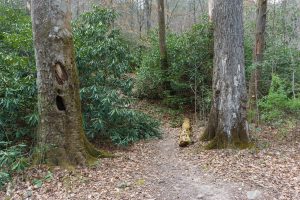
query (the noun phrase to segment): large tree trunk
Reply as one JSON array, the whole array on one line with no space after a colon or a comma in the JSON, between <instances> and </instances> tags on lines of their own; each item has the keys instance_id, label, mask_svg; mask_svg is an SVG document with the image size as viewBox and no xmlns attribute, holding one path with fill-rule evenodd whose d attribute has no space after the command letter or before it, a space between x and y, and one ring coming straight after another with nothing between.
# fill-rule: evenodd
<instances>
[{"instance_id":1,"label":"large tree trunk","mask_svg":"<svg viewBox=\"0 0 300 200\"><path fill-rule=\"evenodd\" d=\"M267 8L267 0L258 0L257 4L256 23L255 40L255 44L253 52L253 60L255 65L257 65L263 61L263 54L265 47L265 35ZM252 72L249 84L249 97L248 108L251 112L253 116L253 117L250 122L256 122L256 124L259 120L259 116L257 104L258 95L259 91L260 75L260 71L257 66Z\"/></svg>"},{"instance_id":2,"label":"large tree trunk","mask_svg":"<svg viewBox=\"0 0 300 200\"><path fill-rule=\"evenodd\" d=\"M246 106L247 100L245 80L244 60L243 37L243 19L242 15L243 9L243 0L215 0L213 13L214 29L214 64L213 87L213 100L208 125L202 138L206 140L211 140L209 147L212 148L237 147L243 147L248 144L249 140L248 131L248 125L246 119Z\"/></svg>"},{"instance_id":3,"label":"large tree trunk","mask_svg":"<svg viewBox=\"0 0 300 200\"><path fill-rule=\"evenodd\" d=\"M51 165L60 165L65 167L75 165L85 165L100 155L99 151L95 150L93 146L88 142L83 129L79 91L79 85L78 74L75 62L73 41L71 29L71 12L69 0L53 0L49 1L41 0L32 0L32 19L37 70L38 104L40 119L38 130L38 150L44 152L35 159L40 160L45 158L45 162Z\"/></svg>"},{"instance_id":4,"label":"large tree trunk","mask_svg":"<svg viewBox=\"0 0 300 200\"><path fill-rule=\"evenodd\" d=\"M159 40L160 54L160 58L161 68L163 72L164 78L164 88L168 90L170 89L170 83L168 80L168 68L169 68L167 52L166 39L165 17L164 4L164 0L157 0L158 2L158 16L159 34Z\"/></svg>"}]
</instances>

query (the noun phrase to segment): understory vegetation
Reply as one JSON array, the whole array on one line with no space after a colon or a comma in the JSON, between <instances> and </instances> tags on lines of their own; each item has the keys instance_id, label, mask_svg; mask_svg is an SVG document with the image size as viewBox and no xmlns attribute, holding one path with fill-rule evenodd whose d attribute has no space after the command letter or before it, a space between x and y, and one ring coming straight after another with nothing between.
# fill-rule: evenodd
<instances>
[{"instance_id":1,"label":"understory vegetation","mask_svg":"<svg viewBox=\"0 0 300 200\"><path fill-rule=\"evenodd\" d=\"M140 140L156 137L160 137L159 121L138 110L135 105L141 99L155 100L167 107L176 110L176 115L181 115L185 109L192 110L198 118L204 119L209 113L212 95L213 59L213 44L212 25L207 21L207 16L203 16L200 23L196 24L189 30L183 33L167 33L167 40L169 64L168 76L164 78L160 65L159 44L157 30L153 30L148 36L143 36L140 41L130 41L114 23L118 15L114 11L98 7L94 7L93 11L84 13L73 22L73 30L76 52L76 60L79 72L81 100L85 132L92 142L98 139L108 140L117 145L126 146ZM0 187L10 180L12 174L21 171L30 165L30 157L36 139L35 135L39 120L37 102L36 73L30 16L24 10L5 6L0 3L0 171ZM296 47L288 45L285 41L286 37L277 37L269 36L262 65L256 66L252 63L253 38L249 33L253 33L253 27L249 21L245 34L245 54L247 78L253 69L257 67L261 70L261 89L258 104L261 122L271 125L281 124L290 119L298 119L300 112L300 51ZM271 27L273 32L280 33L290 28L280 24L284 14L275 17L275 27ZM170 90L164 90L163 84L166 79L172 84Z\"/></svg>"},{"instance_id":2,"label":"understory vegetation","mask_svg":"<svg viewBox=\"0 0 300 200\"><path fill-rule=\"evenodd\" d=\"M134 101L132 94L133 81L129 74L132 72L132 64L134 59L125 40L121 36L119 30L111 26L116 17L113 11L95 7L94 12L88 12L79 17L74 23L74 34L76 50L76 56L81 86L81 96L84 120L84 125L86 132L89 137L94 138L98 136L110 138L115 144L124 145L143 139L147 139L160 135L158 128L159 124L156 120L132 108Z\"/></svg>"},{"instance_id":3,"label":"understory vegetation","mask_svg":"<svg viewBox=\"0 0 300 200\"><path fill-rule=\"evenodd\" d=\"M167 40L169 64L169 68L168 77L164 77L160 67L160 63L159 44L156 31L154 31L148 39L148 41L150 48L145 47L145 53L144 53L140 63L140 68L137 69L136 88L136 95L143 98L156 99L162 99L164 104L170 107L181 109L187 106L195 105L199 111L207 114L210 107L211 96L212 78L213 39L211 29L211 25L206 18L205 23L195 25L190 31L180 34L171 33L167 35ZM164 79L168 79L171 83L171 89L168 91L164 91L162 85Z\"/></svg>"},{"instance_id":4,"label":"understory vegetation","mask_svg":"<svg viewBox=\"0 0 300 200\"><path fill-rule=\"evenodd\" d=\"M133 105L135 100L132 95L133 81L131 77L133 58L129 51L128 44L121 36L119 30L110 26L116 15L111 11L99 8L95 8L94 12L86 13L74 22L74 33L77 52L76 58L81 80L80 90L83 112L84 126L86 133L90 139L98 138L111 140L115 145L128 145L141 139L147 139L160 136L159 122L147 115L134 109ZM0 162L0 185L4 184L10 178L10 174L24 168L29 162L24 156L30 155L35 139L35 135L39 118L37 108L36 70L35 66L30 17L25 11L0 6L0 22L1 26L0 39L0 105L1 109L0 116L0 139L1 143ZM9 21L14 20L14 25Z\"/></svg>"}]
</instances>

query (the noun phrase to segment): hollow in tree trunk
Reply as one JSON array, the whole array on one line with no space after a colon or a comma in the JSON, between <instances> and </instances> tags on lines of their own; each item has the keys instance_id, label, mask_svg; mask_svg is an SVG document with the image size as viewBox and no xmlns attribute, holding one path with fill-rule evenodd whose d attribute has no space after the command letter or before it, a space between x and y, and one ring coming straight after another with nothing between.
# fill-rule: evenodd
<instances>
[{"instance_id":1,"label":"hollow in tree trunk","mask_svg":"<svg viewBox=\"0 0 300 200\"><path fill-rule=\"evenodd\" d=\"M213 100L208 124L204 133L202 139L211 141L208 147L213 148L238 147L243 147L247 146L249 142L248 129L248 125L246 119L246 113L247 95L245 81L244 59L243 38L243 20L242 16L243 8L243 0L214 0L213 18L214 26L214 63L213 86Z\"/></svg>"},{"instance_id":2,"label":"hollow in tree trunk","mask_svg":"<svg viewBox=\"0 0 300 200\"><path fill-rule=\"evenodd\" d=\"M36 161L42 160L51 165L58 165L66 167L77 165L85 165L94 160L102 154L97 150L88 142L83 129L80 99L78 74L75 62L73 41L71 29L71 12L69 0L53 0L49 1L41 0L32 0L32 18L35 52L37 71L38 102L40 118L38 129L38 152L36 156Z\"/></svg>"}]
</instances>

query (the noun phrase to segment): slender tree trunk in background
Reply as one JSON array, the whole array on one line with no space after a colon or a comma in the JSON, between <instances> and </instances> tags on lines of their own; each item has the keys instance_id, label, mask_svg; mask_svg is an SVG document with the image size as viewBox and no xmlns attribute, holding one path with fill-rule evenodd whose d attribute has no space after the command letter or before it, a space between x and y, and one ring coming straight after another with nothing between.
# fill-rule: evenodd
<instances>
[{"instance_id":1,"label":"slender tree trunk in background","mask_svg":"<svg viewBox=\"0 0 300 200\"><path fill-rule=\"evenodd\" d=\"M142 6L143 6L142 2L138 2L136 11L137 11L136 15L137 14L138 27L139 37L141 40L142 36L142 31L144 23L145 19L144 21L145 18Z\"/></svg>"},{"instance_id":2,"label":"slender tree trunk in background","mask_svg":"<svg viewBox=\"0 0 300 200\"><path fill-rule=\"evenodd\" d=\"M214 4L214 0L208 0L208 11L209 21L211 21L212 23L213 19L213 12Z\"/></svg>"},{"instance_id":3,"label":"slender tree trunk in background","mask_svg":"<svg viewBox=\"0 0 300 200\"><path fill-rule=\"evenodd\" d=\"M146 18L145 16L146 22L146 31L148 35L151 29L151 2L150 0L146 0L144 1L145 9L145 14Z\"/></svg>"},{"instance_id":4,"label":"slender tree trunk in background","mask_svg":"<svg viewBox=\"0 0 300 200\"><path fill-rule=\"evenodd\" d=\"M89 143L84 133L82 121L81 108L79 92L79 85L78 74L75 62L71 23L71 12L69 0L53 0L49 1L41 0L32 0L32 20L37 71L38 103L40 118L38 130L38 150L42 152L36 154L36 163L42 160L51 165L58 165L66 167L74 165L85 165L100 155L99 151L95 150L93 146Z\"/></svg>"},{"instance_id":5,"label":"slender tree trunk in background","mask_svg":"<svg viewBox=\"0 0 300 200\"><path fill-rule=\"evenodd\" d=\"M170 89L170 83L168 80L168 67L169 69L168 62L167 50L166 41L166 36L165 19L164 4L164 0L158 0L158 16L159 34L159 38L160 56L160 61L162 72L163 70L164 80L165 80L163 84L164 84L164 88L168 90Z\"/></svg>"},{"instance_id":6,"label":"slender tree trunk in background","mask_svg":"<svg viewBox=\"0 0 300 200\"><path fill-rule=\"evenodd\" d=\"M213 86L213 100L208 125L201 139L212 141L211 142L208 147L210 148L239 147L244 147L249 144L248 125L246 119L246 112L247 96L245 80L243 36L243 0L215 0L213 13L214 27L214 63Z\"/></svg>"},{"instance_id":7,"label":"slender tree trunk in background","mask_svg":"<svg viewBox=\"0 0 300 200\"><path fill-rule=\"evenodd\" d=\"M26 10L30 15L31 9L31 1L30 0L26 0Z\"/></svg>"},{"instance_id":8,"label":"slender tree trunk in background","mask_svg":"<svg viewBox=\"0 0 300 200\"><path fill-rule=\"evenodd\" d=\"M197 23L196 10L196 0L193 0L193 21L195 25Z\"/></svg>"},{"instance_id":9,"label":"slender tree trunk in background","mask_svg":"<svg viewBox=\"0 0 300 200\"><path fill-rule=\"evenodd\" d=\"M169 17L170 17L169 14L170 10L169 1L168 0L164 0L163 4L164 2L164 12L163 10L164 14L164 15L166 19L165 18L165 23L167 26L168 29L169 27L170 20ZM159 4L158 2L158 6L159 8Z\"/></svg>"},{"instance_id":10,"label":"slender tree trunk in background","mask_svg":"<svg viewBox=\"0 0 300 200\"><path fill-rule=\"evenodd\" d=\"M249 84L249 93L248 108L251 113L253 113L253 118L249 120L252 122L258 123L259 121L259 115L257 103L259 90L260 77L260 73L261 73L257 66L258 65L263 61L263 55L265 47L265 35L267 8L267 0L258 0L257 4L256 23L255 40L255 44L253 52L253 60L256 67L251 74L251 76Z\"/></svg>"},{"instance_id":11,"label":"slender tree trunk in background","mask_svg":"<svg viewBox=\"0 0 300 200\"><path fill-rule=\"evenodd\" d=\"M189 4L188 2L189 7L189 11L191 18L191 20L193 24L196 24L196 0L189 0Z\"/></svg>"},{"instance_id":12,"label":"slender tree trunk in background","mask_svg":"<svg viewBox=\"0 0 300 200\"><path fill-rule=\"evenodd\" d=\"M76 14L76 18L79 17L80 13L81 9L80 11L81 5L80 4L80 0L77 0L77 7Z\"/></svg>"},{"instance_id":13,"label":"slender tree trunk in background","mask_svg":"<svg viewBox=\"0 0 300 200\"><path fill-rule=\"evenodd\" d=\"M135 17L134 19L135 13L135 5L133 0L129 0L128 2L129 6L130 20L129 18L130 22L130 31L133 32L134 32L135 28Z\"/></svg>"}]
</instances>

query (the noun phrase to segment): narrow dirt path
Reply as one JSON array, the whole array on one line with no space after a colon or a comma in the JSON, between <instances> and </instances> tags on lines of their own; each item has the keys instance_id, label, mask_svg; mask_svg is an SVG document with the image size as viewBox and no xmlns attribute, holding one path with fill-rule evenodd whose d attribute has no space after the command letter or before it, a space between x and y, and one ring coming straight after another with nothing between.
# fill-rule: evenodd
<instances>
[{"instance_id":1,"label":"narrow dirt path","mask_svg":"<svg viewBox=\"0 0 300 200\"><path fill-rule=\"evenodd\" d=\"M237 183L228 183L217 181L211 176L202 172L199 166L194 162L197 162L197 156L194 155L195 146L187 147L190 149L183 149L178 146L177 140L180 129L167 127L164 127L165 133L162 140L160 140L154 143L154 147L156 152L148 166L145 170L157 175L158 180L151 180L154 191L156 191L153 195L154 199L165 200L176 200L174 199L191 200L201 199L210 200L219 200L242 199L246 199L246 196L243 195L241 189Z\"/></svg>"}]
</instances>

